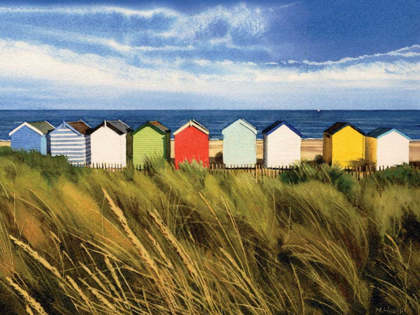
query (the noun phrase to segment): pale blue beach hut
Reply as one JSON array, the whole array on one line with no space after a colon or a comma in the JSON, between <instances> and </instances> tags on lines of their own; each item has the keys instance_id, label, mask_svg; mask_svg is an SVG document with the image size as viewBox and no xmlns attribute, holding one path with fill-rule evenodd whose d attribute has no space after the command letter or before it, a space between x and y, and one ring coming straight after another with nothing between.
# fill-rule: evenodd
<instances>
[{"instance_id":1,"label":"pale blue beach hut","mask_svg":"<svg viewBox=\"0 0 420 315\"><path fill-rule=\"evenodd\" d=\"M223 129L222 133L223 135L223 161L226 167L235 167L242 166L253 167L256 163L256 141L257 129L244 119L239 119Z\"/></svg>"},{"instance_id":2,"label":"pale blue beach hut","mask_svg":"<svg viewBox=\"0 0 420 315\"><path fill-rule=\"evenodd\" d=\"M74 164L90 164L91 154L90 136L86 133L91 127L83 121L82 120L74 122L69 122L63 121L54 131L50 133L51 145L51 155L54 156L62 155L67 156L69 163Z\"/></svg>"},{"instance_id":3,"label":"pale blue beach hut","mask_svg":"<svg viewBox=\"0 0 420 315\"><path fill-rule=\"evenodd\" d=\"M26 151L34 150L39 152L44 155L50 153L49 138L49 134L55 127L46 121L39 121L37 122L25 122L20 125L8 134L11 138L11 148L19 150L28 150Z\"/></svg>"}]
</instances>

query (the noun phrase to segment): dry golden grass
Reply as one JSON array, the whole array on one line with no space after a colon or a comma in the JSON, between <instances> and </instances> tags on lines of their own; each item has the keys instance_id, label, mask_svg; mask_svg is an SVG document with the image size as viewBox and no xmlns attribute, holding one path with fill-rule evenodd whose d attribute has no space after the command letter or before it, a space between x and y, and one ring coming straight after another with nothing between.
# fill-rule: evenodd
<instances>
[{"instance_id":1,"label":"dry golden grass","mask_svg":"<svg viewBox=\"0 0 420 315\"><path fill-rule=\"evenodd\" d=\"M415 170L398 169L400 181L392 174L358 182L336 169L323 166L319 169L304 165L294 173L281 178L265 178L258 182L249 174L212 174L197 166L187 166L178 172L165 165L154 168L152 177L136 172L130 175L99 170L71 170L63 166L62 173L43 171L49 164L41 159L28 168L27 158L16 161L0 156L0 224L0 272L2 307L17 314L277 314L370 314L378 307L402 310L406 314L419 314L420 268L420 184Z\"/></svg>"}]
</instances>

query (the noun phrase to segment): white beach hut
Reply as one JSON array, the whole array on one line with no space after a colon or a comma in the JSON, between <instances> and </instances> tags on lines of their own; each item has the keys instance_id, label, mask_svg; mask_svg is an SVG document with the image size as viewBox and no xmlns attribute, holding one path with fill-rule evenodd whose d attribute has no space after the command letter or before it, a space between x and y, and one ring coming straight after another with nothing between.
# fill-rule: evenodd
<instances>
[{"instance_id":1,"label":"white beach hut","mask_svg":"<svg viewBox=\"0 0 420 315\"><path fill-rule=\"evenodd\" d=\"M293 126L283 121L277 121L263 130L264 163L264 166L268 168L289 166L290 165L301 160L301 140L302 136L300 132L296 130Z\"/></svg>"},{"instance_id":2,"label":"white beach hut","mask_svg":"<svg viewBox=\"0 0 420 315\"><path fill-rule=\"evenodd\" d=\"M409 163L409 148L410 138L398 130L391 128L386 128L380 127L366 134L366 158L369 163L375 164L377 169L387 167L398 165L405 163Z\"/></svg>"},{"instance_id":3,"label":"white beach hut","mask_svg":"<svg viewBox=\"0 0 420 315\"><path fill-rule=\"evenodd\" d=\"M104 120L100 125L88 131L91 141L91 164L116 164L125 167L127 163L127 134L133 130L130 127L120 120L114 121L110 121Z\"/></svg>"}]
</instances>

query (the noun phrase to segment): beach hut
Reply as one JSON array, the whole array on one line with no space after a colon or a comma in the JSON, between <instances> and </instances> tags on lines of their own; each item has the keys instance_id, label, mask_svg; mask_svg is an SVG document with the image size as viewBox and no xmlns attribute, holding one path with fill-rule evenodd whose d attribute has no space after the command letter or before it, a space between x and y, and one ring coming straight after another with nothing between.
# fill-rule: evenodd
<instances>
[{"instance_id":1,"label":"beach hut","mask_svg":"<svg viewBox=\"0 0 420 315\"><path fill-rule=\"evenodd\" d=\"M49 122L45 121L40 121L36 122L25 122L20 125L8 134L11 138L11 146L13 149L34 150L38 151L42 154L46 155L46 154L50 153L50 148L49 133L55 128Z\"/></svg>"},{"instance_id":2,"label":"beach hut","mask_svg":"<svg viewBox=\"0 0 420 315\"><path fill-rule=\"evenodd\" d=\"M376 164L376 169L398 165L405 163L409 163L409 148L410 138L401 132L393 128L386 128L380 127L366 134L366 158L369 164Z\"/></svg>"},{"instance_id":3,"label":"beach hut","mask_svg":"<svg viewBox=\"0 0 420 315\"><path fill-rule=\"evenodd\" d=\"M125 167L127 163L127 134L133 130L130 127L120 120L109 121L105 120L103 122L94 128L87 131L87 134L90 135L91 153L91 164L97 164L116 165Z\"/></svg>"},{"instance_id":4,"label":"beach hut","mask_svg":"<svg viewBox=\"0 0 420 315\"><path fill-rule=\"evenodd\" d=\"M226 167L245 166L255 166L256 160L256 139L257 129L244 119L239 119L234 122L222 130L223 138L223 161Z\"/></svg>"},{"instance_id":5,"label":"beach hut","mask_svg":"<svg viewBox=\"0 0 420 315\"><path fill-rule=\"evenodd\" d=\"M365 158L365 136L364 132L352 124L345 122L337 122L324 131L323 138L323 157L325 162L329 164L337 164L343 167L351 166L352 162Z\"/></svg>"},{"instance_id":6,"label":"beach hut","mask_svg":"<svg viewBox=\"0 0 420 315\"><path fill-rule=\"evenodd\" d=\"M189 120L185 125L180 128L174 133L175 149L175 165L178 169L180 163L187 161L191 163L194 160L201 163L205 166L209 166L209 133L208 129L196 121L194 120Z\"/></svg>"},{"instance_id":7,"label":"beach hut","mask_svg":"<svg viewBox=\"0 0 420 315\"><path fill-rule=\"evenodd\" d=\"M79 120L80 121L70 122L63 121L55 130L50 133L51 145L51 155L54 156L62 155L67 156L69 163L76 164L90 164L91 149L90 146L90 136L86 133L91 127L83 121Z\"/></svg>"},{"instance_id":8,"label":"beach hut","mask_svg":"<svg viewBox=\"0 0 420 315\"><path fill-rule=\"evenodd\" d=\"M263 130L264 165L268 168L289 166L301 160L301 140L302 136L300 132L295 129L292 125L284 121L277 121Z\"/></svg>"},{"instance_id":9,"label":"beach hut","mask_svg":"<svg viewBox=\"0 0 420 315\"><path fill-rule=\"evenodd\" d=\"M133 132L133 164L143 166L145 163L147 158L163 158L169 162L171 157L171 130L169 129L158 121L148 121L142 125Z\"/></svg>"}]
</instances>

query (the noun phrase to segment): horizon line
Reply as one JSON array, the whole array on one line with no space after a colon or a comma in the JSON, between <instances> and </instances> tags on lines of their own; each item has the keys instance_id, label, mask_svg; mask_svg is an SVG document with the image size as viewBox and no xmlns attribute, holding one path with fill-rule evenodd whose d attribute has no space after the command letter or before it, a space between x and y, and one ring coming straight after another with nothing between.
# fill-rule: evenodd
<instances>
[{"instance_id":1,"label":"horizon line","mask_svg":"<svg viewBox=\"0 0 420 315\"><path fill-rule=\"evenodd\" d=\"M0 109L0 111L318 111L318 109L69 109L64 109ZM320 112L329 111L420 111L420 107L419 109L321 109Z\"/></svg>"}]
</instances>

